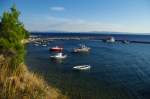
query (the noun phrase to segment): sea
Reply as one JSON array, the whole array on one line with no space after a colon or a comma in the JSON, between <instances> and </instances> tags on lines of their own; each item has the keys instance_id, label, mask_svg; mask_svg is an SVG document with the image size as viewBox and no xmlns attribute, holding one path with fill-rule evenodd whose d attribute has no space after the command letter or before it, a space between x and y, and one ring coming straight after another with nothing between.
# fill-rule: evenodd
<instances>
[{"instance_id":1,"label":"sea","mask_svg":"<svg viewBox=\"0 0 150 99\"><path fill-rule=\"evenodd\" d=\"M47 82L49 84L61 90L62 93L70 97L70 99L150 99L150 43L136 43L132 42L127 44L118 41L114 43L110 43L104 42L100 39L110 36L116 37L116 40L122 40L137 41L150 42L150 35L120 34L105 34L83 33L34 33L31 35L35 35L42 38L53 37L58 37L56 38L65 37L92 37L92 39L83 39L77 40L69 39L65 40L57 39L59 40L50 41L46 47L39 46L35 46L33 42L26 45L27 52L26 55L26 63L29 69L34 72L41 75ZM63 53L69 56L63 60L53 60L49 58L56 53L49 51L49 48L56 46L64 47ZM88 53L72 53L72 49L78 47L79 44L84 44L92 49ZM83 65L85 64L91 65L91 69L86 71L74 71L72 68L77 65Z\"/></svg>"}]
</instances>

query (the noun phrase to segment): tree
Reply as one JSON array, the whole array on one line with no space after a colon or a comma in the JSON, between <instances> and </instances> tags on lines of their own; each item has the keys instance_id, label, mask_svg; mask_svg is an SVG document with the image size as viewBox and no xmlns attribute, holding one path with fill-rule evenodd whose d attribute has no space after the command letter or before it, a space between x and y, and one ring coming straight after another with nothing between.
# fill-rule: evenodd
<instances>
[{"instance_id":1,"label":"tree","mask_svg":"<svg viewBox=\"0 0 150 99\"><path fill-rule=\"evenodd\" d=\"M28 37L28 35L29 35L27 31L24 27L24 26L19 20L19 18L20 12L17 10L15 5L13 5L11 9L9 10L11 11L4 12L1 18L0 27L0 53L5 55L6 56L12 55L11 58L12 56L12 61L11 61L13 69L14 68L16 68L20 63L24 62L24 56L25 52L24 47L21 42L21 40L22 40Z\"/></svg>"},{"instance_id":2,"label":"tree","mask_svg":"<svg viewBox=\"0 0 150 99\"><path fill-rule=\"evenodd\" d=\"M0 37L3 37L9 40L10 41L15 41L17 42L25 38L28 34L24 27L24 26L19 20L19 18L20 12L18 11L17 10L14 4L13 7L12 7L10 12L4 12L4 13L1 19L1 26L0 28L1 32Z\"/></svg>"}]
</instances>

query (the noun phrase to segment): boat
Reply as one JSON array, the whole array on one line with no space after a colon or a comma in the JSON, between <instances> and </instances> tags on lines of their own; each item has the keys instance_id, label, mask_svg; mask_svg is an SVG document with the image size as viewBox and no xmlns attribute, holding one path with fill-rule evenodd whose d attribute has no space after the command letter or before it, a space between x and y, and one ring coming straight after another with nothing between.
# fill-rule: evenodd
<instances>
[{"instance_id":1,"label":"boat","mask_svg":"<svg viewBox=\"0 0 150 99\"><path fill-rule=\"evenodd\" d=\"M57 53L56 55L50 56L50 58L55 59L64 59L68 56L67 55L63 55L63 53Z\"/></svg>"},{"instance_id":2,"label":"boat","mask_svg":"<svg viewBox=\"0 0 150 99\"><path fill-rule=\"evenodd\" d=\"M116 41L114 37L111 36L103 40L104 42L113 43Z\"/></svg>"},{"instance_id":3,"label":"boat","mask_svg":"<svg viewBox=\"0 0 150 99\"><path fill-rule=\"evenodd\" d=\"M61 47L56 46L51 48L50 47L50 51L62 51L64 49Z\"/></svg>"},{"instance_id":4,"label":"boat","mask_svg":"<svg viewBox=\"0 0 150 99\"><path fill-rule=\"evenodd\" d=\"M73 70L88 70L92 67L89 65L80 65L79 66L75 66L74 65Z\"/></svg>"},{"instance_id":5,"label":"boat","mask_svg":"<svg viewBox=\"0 0 150 99\"><path fill-rule=\"evenodd\" d=\"M44 44L43 43L42 47L46 47L48 45Z\"/></svg>"},{"instance_id":6,"label":"boat","mask_svg":"<svg viewBox=\"0 0 150 99\"><path fill-rule=\"evenodd\" d=\"M131 42L127 40L123 40L122 43L127 44L129 44Z\"/></svg>"},{"instance_id":7,"label":"boat","mask_svg":"<svg viewBox=\"0 0 150 99\"><path fill-rule=\"evenodd\" d=\"M33 45L38 46L40 45L35 43L35 44Z\"/></svg>"},{"instance_id":8,"label":"boat","mask_svg":"<svg viewBox=\"0 0 150 99\"><path fill-rule=\"evenodd\" d=\"M80 47L78 48L74 48L73 51L75 53L85 52L89 52L90 50L90 48L84 45L80 45Z\"/></svg>"}]
</instances>

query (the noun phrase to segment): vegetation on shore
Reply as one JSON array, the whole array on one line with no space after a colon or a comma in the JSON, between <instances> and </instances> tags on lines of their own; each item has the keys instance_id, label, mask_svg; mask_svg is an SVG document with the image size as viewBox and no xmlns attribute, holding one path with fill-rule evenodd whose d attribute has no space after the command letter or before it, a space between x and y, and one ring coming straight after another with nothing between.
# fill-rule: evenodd
<instances>
[{"instance_id":1,"label":"vegetation on shore","mask_svg":"<svg viewBox=\"0 0 150 99\"><path fill-rule=\"evenodd\" d=\"M25 29L23 24L18 19L20 14L14 5L9 12L4 12L0 20L0 93L0 99L67 99L67 97L61 94L61 92L57 89L50 86L43 80L43 78L38 75L33 73L28 70L26 64L25 66L24 61L25 51L23 43L22 45L22 40L27 39L29 35L29 33Z\"/></svg>"}]
</instances>

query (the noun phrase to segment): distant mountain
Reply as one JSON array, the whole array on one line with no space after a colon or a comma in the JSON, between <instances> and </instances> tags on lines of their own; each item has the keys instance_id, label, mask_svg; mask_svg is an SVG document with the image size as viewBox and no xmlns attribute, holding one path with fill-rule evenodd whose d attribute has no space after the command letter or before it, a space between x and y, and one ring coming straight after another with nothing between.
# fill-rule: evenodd
<instances>
[{"instance_id":1,"label":"distant mountain","mask_svg":"<svg viewBox=\"0 0 150 99\"><path fill-rule=\"evenodd\" d=\"M60 31L44 31L46 32L42 31L44 32L39 31L41 32L37 31L32 31L31 33L35 34L36 33L41 33L39 34L44 33L44 34L47 33L45 34L50 33L65 33L66 35L66 33L70 34L71 33L76 34L74 33L83 34L81 33L86 34L120 34L133 35L150 35L150 33L138 33L124 32L118 32L104 31L98 31L84 32L74 32Z\"/></svg>"}]
</instances>

